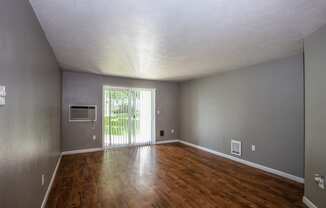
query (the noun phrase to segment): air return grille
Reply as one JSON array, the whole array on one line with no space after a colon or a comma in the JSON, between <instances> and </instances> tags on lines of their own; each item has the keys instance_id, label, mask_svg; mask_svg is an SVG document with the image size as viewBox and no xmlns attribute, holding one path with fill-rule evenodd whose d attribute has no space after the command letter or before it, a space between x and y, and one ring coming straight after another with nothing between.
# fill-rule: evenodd
<instances>
[{"instance_id":1,"label":"air return grille","mask_svg":"<svg viewBox=\"0 0 326 208\"><path fill-rule=\"evenodd\" d=\"M69 121L72 122L85 122L96 121L97 117L96 105L70 105L69 108Z\"/></svg>"},{"instance_id":2,"label":"air return grille","mask_svg":"<svg viewBox=\"0 0 326 208\"><path fill-rule=\"evenodd\" d=\"M231 154L239 156L241 156L241 143L240 141L232 140L231 141Z\"/></svg>"}]
</instances>

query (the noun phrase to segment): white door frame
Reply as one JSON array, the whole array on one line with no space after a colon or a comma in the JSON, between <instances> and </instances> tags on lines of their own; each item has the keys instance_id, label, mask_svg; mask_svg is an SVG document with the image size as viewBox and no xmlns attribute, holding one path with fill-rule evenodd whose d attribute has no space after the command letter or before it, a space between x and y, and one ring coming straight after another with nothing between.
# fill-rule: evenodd
<instances>
[{"instance_id":1,"label":"white door frame","mask_svg":"<svg viewBox=\"0 0 326 208\"><path fill-rule=\"evenodd\" d=\"M153 108L152 117L152 130L151 134L153 142L154 145L156 142L156 88L150 88L132 87L117 86L107 85L103 85L102 88L102 110L101 114L102 118L102 148L104 149L106 148L105 141L105 118L104 114L105 110L105 90L108 89L133 89L142 90L140 89L147 90L151 90L153 94L152 95L152 110Z\"/></svg>"}]
</instances>

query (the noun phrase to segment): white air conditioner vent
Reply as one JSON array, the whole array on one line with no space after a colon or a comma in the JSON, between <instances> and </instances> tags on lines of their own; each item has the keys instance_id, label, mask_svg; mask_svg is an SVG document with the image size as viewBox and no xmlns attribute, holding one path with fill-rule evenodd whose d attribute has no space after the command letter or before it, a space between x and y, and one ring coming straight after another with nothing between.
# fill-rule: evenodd
<instances>
[{"instance_id":1,"label":"white air conditioner vent","mask_svg":"<svg viewBox=\"0 0 326 208\"><path fill-rule=\"evenodd\" d=\"M239 156L241 156L241 141L231 140L231 154Z\"/></svg>"},{"instance_id":2,"label":"white air conditioner vent","mask_svg":"<svg viewBox=\"0 0 326 208\"><path fill-rule=\"evenodd\" d=\"M69 108L69 121L72 122L85 122L96 121L97 117L97 114L96 105L70 105Z\"/></svg>"}]
</instances>

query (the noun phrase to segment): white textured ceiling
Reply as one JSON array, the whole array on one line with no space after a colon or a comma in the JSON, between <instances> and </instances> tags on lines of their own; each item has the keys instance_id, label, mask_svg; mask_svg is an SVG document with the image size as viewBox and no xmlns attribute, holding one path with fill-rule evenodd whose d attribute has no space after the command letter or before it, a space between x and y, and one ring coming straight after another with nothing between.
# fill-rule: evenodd
<instances>
[{"instance_id":1,"label":"white textured ceiling","mask_svg":"<svg viewBox=\"0 0 326 208\"><path fill-rule=\"evenodd\" d=\"M160 80L183 80L203 76L212 73L235 69L299 53L302 49L302 38L326 23L326 0L30 0L51 45L61 66L66 69L111 75Z\"/></svg>"}]
</instances>

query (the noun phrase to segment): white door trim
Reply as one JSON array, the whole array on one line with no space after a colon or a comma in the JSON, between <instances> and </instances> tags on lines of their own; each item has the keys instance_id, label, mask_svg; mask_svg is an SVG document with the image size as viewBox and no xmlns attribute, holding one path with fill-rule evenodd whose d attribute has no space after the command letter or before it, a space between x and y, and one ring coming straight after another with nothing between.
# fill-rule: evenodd
<instances>
[{"instance_id":1,"label":"white door trim","mask_svg":"<svg viewBox=\"0 0 326 208\"><path fill-rule=\"evenodd\" d=\"M142 90L151 91L151 95L152 99L151 102L152 112L151 121L152 125L151 134L151 144L155 144L156 142L156 93L157 89L155 88L134 87L132 87L116 86L103 84L102 87L102 110L101 114L102 118L102 137L102 147L103 149L107 148L105 145L105 115L104 117L105 109L105 90L110 89L115 89L138 90ZM128 128L130 129L130 123ZM129 144L130 145L125 145L127 146L131 145ZM127 136L130 137L130 135Z\"/></svg>"}]
</instances>

